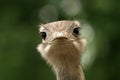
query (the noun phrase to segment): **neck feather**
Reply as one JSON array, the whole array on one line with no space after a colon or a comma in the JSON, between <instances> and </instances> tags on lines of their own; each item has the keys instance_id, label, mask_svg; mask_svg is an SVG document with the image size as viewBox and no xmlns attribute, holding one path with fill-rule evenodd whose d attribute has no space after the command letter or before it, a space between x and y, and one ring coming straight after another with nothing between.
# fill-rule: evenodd
<instances>
[{"instance_id":1,"label":"neck feather","mask_svg":"<svg viewBox=\"0 0 120 80\"><path fill-rule=\"evenodd\" d=\"M64 66L60 67L61 66L57 67L53 67L57 77L57 80L84 80L84 76L81 65L73 66L69 65L71 66L66 66L62 67Z\"/></svg>"},{"instance_id":2,"label":"neck feather","mask_svg":"<svg viewBox=\"0 0 120 80\"><path fill-rule=\"evenodd\" d=\"M81 53L80 55L81 52L71 43L62 44L64 43L62 41L60 45L60 41L59 43L54 44L50 49L47 55L47 58L46 58L49 64L50 63L52 65L57 77L57 80L84 80L84 77L82 69L80 62L80 57Z\"/></svg>"}]
</instances>

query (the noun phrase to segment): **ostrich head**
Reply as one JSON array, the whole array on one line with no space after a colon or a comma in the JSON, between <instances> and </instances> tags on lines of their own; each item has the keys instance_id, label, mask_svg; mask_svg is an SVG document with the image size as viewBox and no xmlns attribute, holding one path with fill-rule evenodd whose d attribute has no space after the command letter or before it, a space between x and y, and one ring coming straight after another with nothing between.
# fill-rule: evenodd
<instances>
[{"instance_id":1,"label":"ostrich head","mask_svg":"<svg viewBox=\"0 0 120 80\"><path fill-rule=\"evenodd\" d=\"M37 48L39 52L40 52L42 56L53 68L56 74L57 78L57 80L84 80L84 77L81 66L80 61L81 52L82 52L85 46L86 42L86 40L85 39L81 39L80 34L80 28L81 30L80 23L77 21L71 21L63 20L65 21L61 21L53 22L49 23L40 25L40 29L39 29L42 40L41 44L39 44Z\"/></svg>"}]
</instances>

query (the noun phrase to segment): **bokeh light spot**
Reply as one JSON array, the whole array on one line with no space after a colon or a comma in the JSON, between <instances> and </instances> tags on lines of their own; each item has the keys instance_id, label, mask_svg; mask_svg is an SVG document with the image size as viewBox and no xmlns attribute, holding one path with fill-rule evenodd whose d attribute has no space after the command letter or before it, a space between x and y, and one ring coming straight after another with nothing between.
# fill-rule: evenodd
<instances>
[{"instance_id":1,"label":"bokeh light spot","mask_svg":"<svg viewBox=\"0 0 120 80\"><path fill-rule=\"evenodd\" d=\"M72 17L78 14L79 14L82 9L81 5L80 0L62 0L61 3L61 5L60 5L62 9L65 13L66 14L69 16L73 16Z\"/></svg>"},{"instance_id":2,"label":"bokeh light spot","mask_svg":"<svg viewBox=\"0 0 120 80\"><path fill-rule=\"evenodd\" d=\"M96 55L95 52L96 54L96 49L94 41L95 34L94 30L91 25L87 22L83 22L85 23L81 24L82 29L81 30L81 35L82 33L81 37L86 39L87 41L87 48L83 54L82 57L82 61L81 61L84 68L87 69L91 66L95 59Z\"/></svg>"}]
</instances>

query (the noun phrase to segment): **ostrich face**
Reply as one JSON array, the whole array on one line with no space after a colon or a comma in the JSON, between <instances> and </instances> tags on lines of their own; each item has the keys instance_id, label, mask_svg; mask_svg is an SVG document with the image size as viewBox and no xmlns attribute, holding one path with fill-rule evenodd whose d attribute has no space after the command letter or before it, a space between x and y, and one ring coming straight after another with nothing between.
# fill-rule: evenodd
<instances>
[{"instance_id":1,"label":"ostrich face","mask_svg":"<svg viewBox=\"0 0 120 80\"><path fill-rule=\"evenodd\" d=\"M78 55L79 58L79 55L73 53L80 53L83 49L85 45L86 41L85 39L81 39L80 36L80 23L77 21L58 21L56 22L49 23L41 25L40 24L40 29L39 29L42 40L41 44L39 44L37 48L38 50L41 54L43 58L47 59L51 58L51 59L63 57L62 58L61 60L65 60L66 56L68 57L68 54L70 59L76 55L75 59Z\"/></svg>"}]
</instances>

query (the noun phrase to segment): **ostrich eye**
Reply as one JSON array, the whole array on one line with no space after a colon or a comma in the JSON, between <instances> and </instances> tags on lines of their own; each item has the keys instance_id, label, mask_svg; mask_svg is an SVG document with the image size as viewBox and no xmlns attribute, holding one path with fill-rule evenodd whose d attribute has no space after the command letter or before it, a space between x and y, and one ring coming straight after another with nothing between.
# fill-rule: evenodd
<instances>
[{"instance_id":1,"label":"ostrich eye","mask_svg":"<svg viewBox=\"0 0 120 80\"><path fill-rule=\"evenodd\" d=\"M79 31L80 27L75 28L73 30L73 35L76 36L77 36L81 33Z\"/></svg>"},{"instance_id":2,"label":"ostrich eye","mask_svg":"<svg viewBox=\"0 0 120 80\"><path fill-rule=\"evenodd\" d=\"M42 32L40 33L42 38L43 39L45 40L47 36L46 32Z\"/></svg>"}]
</instances>

